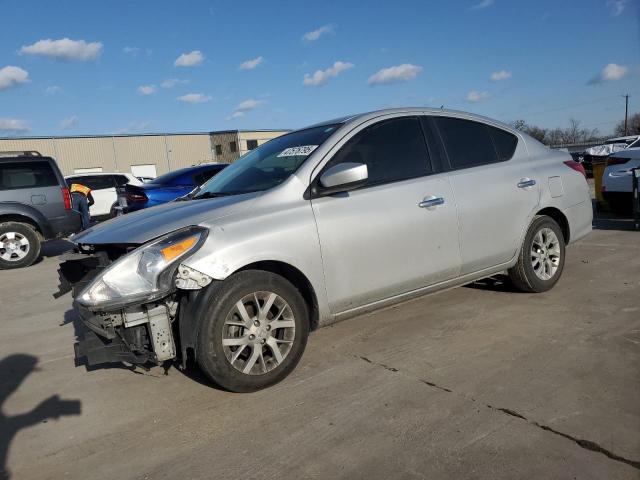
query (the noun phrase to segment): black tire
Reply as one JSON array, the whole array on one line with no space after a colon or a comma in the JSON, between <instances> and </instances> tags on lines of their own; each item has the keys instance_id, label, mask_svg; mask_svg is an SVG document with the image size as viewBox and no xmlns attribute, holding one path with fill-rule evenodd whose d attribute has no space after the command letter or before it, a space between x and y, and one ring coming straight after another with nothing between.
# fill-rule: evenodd
<instances>
[{"instance_id":1,"label":"black tire","mask_svg":"<svg viewBox=\"0 0 640 480\"><path fill-rule=\"evenodd\" d=\"M28 243L19 247L22 251L26 251L26 255L20 258L18 253L13 253L7 248L0 248L0 270L20 268L30 266L39 258L41 249L41 241L39 233L31 226L27 224L18 222L6 222L0 224L0 242L7 239L6 235L16 234ZM8 260L1 257L4 256L9 256Z\"/></svg>"},{"instance_id":2,"label":"black tire","mask_svg":"<svg viewBox=\"0 0 640 480\"><path fill-rule=\"evenodd\" d=\"M522 245L516 265L507 271L514 286L520 290L525 292L538 293L546 291L552 288L558 281L562 273L565 260L565 241L561 230L557 222L550 217L546 216L536 216L530 225ZM558 241L559 257L557 263L555 272L547 279L540 278L537 273L532 262L533 258L532 250L534 246L534 239L538 233L544 229L550 229L555 235Z\"/></svg>"},{"instance_id":3,"label":"black tire","mask_svg":"<svg viewBox=\"0 0 640 480\"><path fill-rule=\"evenodd\" d=\"M309 314L307 306L299 291L286 279L270 272L255 270L237 272L222 282L213 284L199 299L196 311L198 326L198 335L196 349L196 360L203 372L215 383L225 389L235 392L253 392L278 383L290 374L297 365L305 349L309 331ZM238 347L229 347L226 354L222 343L224 331L229 328L225 321L239 301L254 292L273 292L287 303L295 323L295 334L291 342L287 341L291 346L281 362L265 373L253 374L244 373L232 365L227 356L229 349ZM257 344L248 345L252 356L255 348L269 355L273 350L267 346L261 347ZM242 332L241 336L248 335L249 330L239 326ZM264 360L262 364L256 363L256 368L264 365ZM242 354L250 357L249 351ZM250 358L244 361L249 364ZM271 358L272 365L275 360Z\"/></svg>"}]
</instances>

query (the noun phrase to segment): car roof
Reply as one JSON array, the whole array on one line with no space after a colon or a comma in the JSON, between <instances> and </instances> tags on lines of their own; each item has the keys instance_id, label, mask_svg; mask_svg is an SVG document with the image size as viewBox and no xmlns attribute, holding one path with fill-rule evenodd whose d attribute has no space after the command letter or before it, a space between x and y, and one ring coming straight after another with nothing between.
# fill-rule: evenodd
<instances>
[{"instance_id":1,"label":"car roof","mask_svg":"<svg viewBox=\"0 0 640 480\"><path fill-rule=\"evenodd\" d=\"M335 119L317 123L306 127L303 129L339 124L347 125L351 123L360 123L381 116L402 113L410 113L432 115L445 115L468 119L496 125L510 131L516 131L513 127L488 117L463 111L439 108L427 107L398 107L378 110L340 117Z\"/></svg>"},{"instance_id":2,"label":"car roof","mask_svg":"<svg viewBox=\"0 0 640 480\"><path fill-rule=\"evenodd\" d=\"M76 173L65 176L65 178L77 177L82 176L96 176L117 175L129 175L134 176L130 173L126 172L86 172L82 173Z\"/></svg>"},{"instance_id":3,"label":"car roof","mask_svg":"<svg viewBox=\"0 0 640 480\"><path fill-rule=\"evenodd\" d=\"M639 135L631 135L627 136L615 137L607 139L606 142L615 142L613 141L621 142L625 142L629 140L634 140L638 139Z\"/></svg>"},{"instance_id":4,"label":"car roof","mask_svg":"<svg viewBox=\"0 0 640 480\"><path fill-rule=\"evenodd\" d=\"M54 161L53 157L46 156L24 155L17 155L13 156L0 156L0 162L5 162L10 161L15 162L16 160L23 161Z\"/></svg>"}]
</instances>

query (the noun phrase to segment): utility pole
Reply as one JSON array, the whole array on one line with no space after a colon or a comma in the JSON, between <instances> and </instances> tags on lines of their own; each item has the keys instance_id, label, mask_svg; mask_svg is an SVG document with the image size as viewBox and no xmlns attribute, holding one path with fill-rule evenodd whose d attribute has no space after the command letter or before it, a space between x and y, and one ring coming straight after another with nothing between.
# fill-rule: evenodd
<instances>
[{"instance_id":1,"label":"utility pole","mask_svg":"<svg viewBox=\"0 0 640 480\"><path fill-rule=\"evenodd\" d=\"M625 110L624 129L624 135L627 136L628 134L628 104L629 96L630 95L626 94L625 95L621 95L625 98Z\"/></svg>"}]
</instances>

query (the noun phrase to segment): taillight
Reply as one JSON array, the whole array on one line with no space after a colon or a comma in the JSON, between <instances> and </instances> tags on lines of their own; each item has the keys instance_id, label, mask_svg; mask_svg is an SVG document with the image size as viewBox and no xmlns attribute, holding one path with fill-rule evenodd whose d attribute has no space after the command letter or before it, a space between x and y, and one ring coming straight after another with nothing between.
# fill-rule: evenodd
<instances>
[{"instance_id":1,"label":"taillight","mask_svg":"<svg viewBox=\"0 0 640 480\"><path fill-rule=\"evenodd\" d=\"M570 168L574 170L579 172L585 176L585 178L587 177L586 172L583 165L573 160L567 160L569 161L564 161L564 164L568 166Z\"/></svg>"},{"instance_id":2,"label":"taillight","mask_svg":"<svg viewBox=\"0 0 640 480\"><path fill-rule=\"evenodd\" d=\"M148 198L145 194L141 193L136 193L128 192L126 196L127 200L129 200L135 202L145 202L149 199Z\"/></svg>"},{"instance_id":3,"label":"taillight","mask_svg":"<svg viewBox=\"0 0 640 480\"><path fill-rule=\"evenodd\" d=\"M606 166L616 165L620 165L626 163L631 159L629 158L609 157L608 157L606 161Z\"/></svg>"},{"instance_id":4,"label":"taillight","mask_svg":"<svg viewBox=\"0 0 640 480\"><path fill-rule=\"evenodd\" d=\"M67 187L61 187L65 210L71 210L72 206L71 197L69 190Z\"/></svg>"}]
</instances>

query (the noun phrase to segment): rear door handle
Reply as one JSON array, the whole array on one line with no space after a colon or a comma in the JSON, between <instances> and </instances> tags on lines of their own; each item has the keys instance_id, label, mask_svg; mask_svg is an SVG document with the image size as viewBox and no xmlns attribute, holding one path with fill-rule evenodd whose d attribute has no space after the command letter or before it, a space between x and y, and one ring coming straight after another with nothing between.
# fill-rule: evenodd
<instances>
[{"instance_id":1,"label":"rear door handle","mask_svg":"<svg viewBox=\"0 0 640 480\"><path fill-rule=\"evenodd\" d=\"M425 198L417 205L421 208L432 208L445 203L443 197L440 197L430 196Z\"/></svg>"},{"instance_id":2,"label":"rear door handle","mask_svg":"<svg viewBox=\"0 0 640 480\"><path fill-rule=\"evenodd\" d=\"M527 188L536 185L536 180L527 178L524 178L520 180L520 181L517 185L518 188Z\"/></svg>"}]
</instances>

